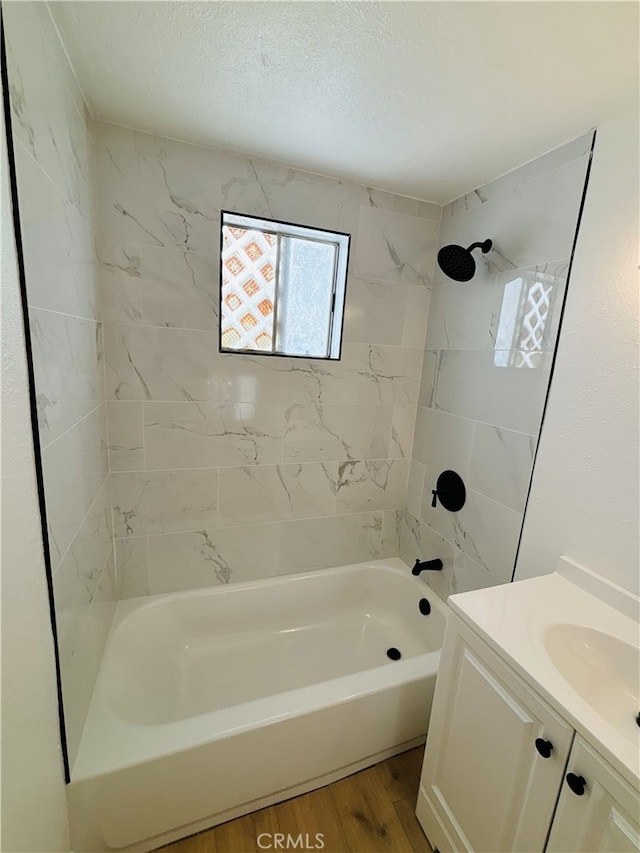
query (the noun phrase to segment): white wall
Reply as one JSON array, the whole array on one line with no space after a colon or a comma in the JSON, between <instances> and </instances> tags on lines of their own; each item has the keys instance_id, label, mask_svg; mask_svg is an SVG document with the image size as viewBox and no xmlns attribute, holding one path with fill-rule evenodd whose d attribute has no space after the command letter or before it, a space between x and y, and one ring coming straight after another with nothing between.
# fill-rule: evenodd
<instances>
[{"instance_id":1,"label":"white wall","mask_svg":"<svg viewBox=\"0 0 640 853\"><path fill-rule=\"evenodd\" d=\"M554 375L535 468L516 574L517 579L553 571L560 556L564 554L636 594L640 592L638 557L639 541L638 472L639 468L638 377L638 195L639 175L638 102L625 115L606 123L598 131L589 187L577 245Z\"/></svg>"},{"instance_id":2,"label":"white wall","mask_svg":"<svg viewBox=\"0 0 640 853\"><path fill-rule=\"evenodd\" d=\"M4 851L69 851L65 790L58 723L53 644L49 613L35 477L28 395L25 347L9 195L4 120L2 116L0 131L2 146L2 259L1 300L2 332L2 555L1 572L2 594L2 759L2 821L0 848Z\"/></svg>"}]
</instances>

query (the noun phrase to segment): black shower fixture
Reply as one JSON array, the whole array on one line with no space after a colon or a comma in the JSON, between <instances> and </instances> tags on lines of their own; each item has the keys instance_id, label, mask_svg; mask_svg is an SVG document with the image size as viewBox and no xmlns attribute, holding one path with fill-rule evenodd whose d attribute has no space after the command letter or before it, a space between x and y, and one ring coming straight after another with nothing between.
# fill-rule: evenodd
<instances>
[{"instance_id":1,"label":"black shower fixture","mask_svg":"<svg viewBox=\"0 0 640 853\"><path fill-rule=\"evenodd\" d=\"M465 282L472 279L476 270L476 264L471 252L480 247L484 255L492 249L492 240L488 239L482 242L476 242L466 248L453 244L445 246L439 250L437 258L441 270L450 278L460 282Z\"/></svg>"}]
</instances>

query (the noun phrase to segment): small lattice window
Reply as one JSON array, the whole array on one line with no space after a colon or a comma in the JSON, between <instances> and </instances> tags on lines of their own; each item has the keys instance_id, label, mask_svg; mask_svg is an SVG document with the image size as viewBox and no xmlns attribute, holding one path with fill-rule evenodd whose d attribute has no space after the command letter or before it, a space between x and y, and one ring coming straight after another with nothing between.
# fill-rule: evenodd
<instances>
[{"instance_id":1,"label":"small lattice window","mask_svg":"<svg viewBox=\"0 0 640 853\"><path fill-rule=\"evenodd\" d=\"M222 211L221 224L220 351L299 356L339 360L344 308L349 242L349 235Z\"/></svg>"}]
</instances>

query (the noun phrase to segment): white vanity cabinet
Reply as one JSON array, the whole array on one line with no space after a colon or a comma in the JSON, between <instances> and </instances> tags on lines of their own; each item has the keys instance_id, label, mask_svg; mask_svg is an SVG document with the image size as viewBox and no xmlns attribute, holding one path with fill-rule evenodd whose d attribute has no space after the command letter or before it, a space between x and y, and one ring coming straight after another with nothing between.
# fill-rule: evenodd
<instances>
[{"instance_id":1,"label":"white vanity cabinet","mask_svg":"<svg viewBox=\"0 0 640 853\"><path fill-rule=\"evenodd\" d=\"M465 625L454 617L449 619L429 730L417 809L417 815L432 845L441 850L490 852L543 851L573 737L573 729Z\"/></svg>"},{"instance_id":2,"label":"white vanity cabinet","mask_svg":"<svg viewBox=\"0 0 640 853\"><path fill-rule=\"evenodd\" d=\"M574 740L575 730L463 621L453 614L448 623L427 741L416 814L432 846L440 851L475 851L479 853L525 853L590 851L622 853L637 850L637 794L577 735ZM565 778L569 772L586 780L584 796L573 792Z\"/></svg>"},{"instance_id":3,"label":"white vanity cabinet","mask_svg":"<svg viewBox=\"0 0 640 853\"><path fill-rule=\"evenodd\" d=\"M640 850L639 807L638 795L580 736L576 736L567 768L573 788L565 778L552 826L547 849L551 853L559 853L591 851L595 853L629 853Z\"/></svg>"}]
</instances>

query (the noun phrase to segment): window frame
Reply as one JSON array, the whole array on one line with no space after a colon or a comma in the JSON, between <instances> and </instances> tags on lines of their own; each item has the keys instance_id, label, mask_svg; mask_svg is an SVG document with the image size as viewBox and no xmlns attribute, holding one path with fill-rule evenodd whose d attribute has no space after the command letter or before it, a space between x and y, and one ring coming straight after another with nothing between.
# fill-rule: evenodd
<instances>
[{"instance_id":1,"label":"window frame","mask_svg":"<svg viewBox=\"0 0 640 853\"><path fill-rule=\"evenodd\" d=\"M218 329L218 352L222 354L275 357L298 358L327 361L339 361L342 357L342 350L351 242L351 237L349 233L250 214L221 209L219 231L219 306ZM327 354L320 356L261 350L224 348L222 344L222 315L223 269L222 257L224 246L223 228L225 225L257 230L274 235L279 238L283 236L335 245L335 256L333 276L331 320L328 332ZM274 331L277 323L277 295L279 287L280 264L281 260L279 256L274 287ZM315 235L326 235L337 239L325 239ZM336 318L340 311L340 326L336 326ZM344 283L341 287L340 280L343 275Z\"/></svg>"}]
</instances>

